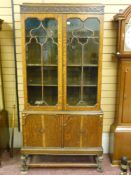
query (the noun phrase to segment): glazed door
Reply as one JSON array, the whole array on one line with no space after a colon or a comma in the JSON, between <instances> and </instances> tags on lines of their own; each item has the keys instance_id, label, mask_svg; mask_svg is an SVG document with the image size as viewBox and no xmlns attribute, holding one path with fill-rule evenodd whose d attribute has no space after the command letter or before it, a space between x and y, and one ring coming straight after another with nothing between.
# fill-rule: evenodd
<instances>
[{"instance_id":1,"label":"glazed door","mask_svg":"<svg viewBox=\"0 0 131 175\"><path fill-rule=\"evenodd\" d=\"M62 54L61 56L62 50L62 32L61 25L62 19L60 15L42 14L37 14L33 15L29 14L30 15L23 15L23 51L23 58L24 66L27 70L24 72L25 92L25 107L28 109L58 110L62 109Z\"/></svg>"},{"instance_id":2,"label":"glazed door","mask_svg":"<svg viewBox=\"0 0 131 175\"><path fill-rule=\"evenodd\" d=\"M63 40L64 50L63 54L64 62L64 108L67 110L76 110L99 109L100 89L100 81L102 80L97 78L100 76L101 62L101 31L101 19L100 17L84 15L77 15L73 14L75 15L65 15L64 18L63 22L64 30L63 35L64 33L64 42Z\"/></svg>"}]
</instances>

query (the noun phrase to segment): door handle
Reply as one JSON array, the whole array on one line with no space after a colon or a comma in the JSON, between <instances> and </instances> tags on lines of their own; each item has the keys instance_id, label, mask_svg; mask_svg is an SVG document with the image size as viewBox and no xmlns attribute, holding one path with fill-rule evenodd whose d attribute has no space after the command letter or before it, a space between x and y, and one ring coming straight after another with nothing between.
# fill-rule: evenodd
<instances>
[{"instance_id":1,"label":"door handle","mask_svg":"<svg viewBox=\"0 0 131 175\"><path fill-rule=\"evenodd\" d=\"M124 95L124 100L128 99L127 98L127 95L125 93Z\"/></svg>"},{"instance_id":2,"label":"door handle","mask_svg":"<svg viewBox=\"0 0 131 175\"><path fill-rule=\"evenodd\" d=\"M43 128L41 128L37 131L41 134L43 134L45 131L45 129Z\"/></svg>"},{"instance_id":3,"label":"door handle","mask_svg":"<svg viewBox=\"0 0 131 175\"><path fill-rule=\"evenodd\" d=\"M85 129L80 129L80 134L83 134L81 135L85 134Z\"/></svg>"}]
</instances>

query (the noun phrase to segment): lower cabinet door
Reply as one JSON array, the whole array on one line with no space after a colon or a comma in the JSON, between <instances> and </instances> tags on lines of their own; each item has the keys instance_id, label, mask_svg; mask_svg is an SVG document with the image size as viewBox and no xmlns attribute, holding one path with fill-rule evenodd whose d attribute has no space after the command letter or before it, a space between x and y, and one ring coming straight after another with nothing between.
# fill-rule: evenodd
<instances>
[{"instance_id":1,"label":"lower cabinet door","mask_svg":"<svg viewBox=\"0 0 131 175\"><path fill-rule=\"evenodd\" d=\"M29 114L31 115L26 115L23 119L23 142L24 146L37 147L43 147L47 148L56 147L78 147L76 148L85 147L97 147L101 146L102 130L102 120L103 119L98 116L90 116L82 115L84 116L76 115L43 115L37 114L39 115L33 114Z\"/></svg>"},{"instance_id":2,"label":"lower cabinet door","mask_svg":"<svg viewBox=\"0 0 131 175\"><path fill-rule=\"evenodd\" d=\"M80 130L81 120L81 116L73 115L63 115L63 140L64 144L63 142L64 147L80 147Z\"/></svg>"},{"instance_id":3,"label":"lower cabinet door","mask_svg":"<svg viewBox=\"0 0 131 175\"><path fill-rule=\"evenodd\" d=\"M83 132L81 133L82 141L82 147L101 147L102 145L102 125L103 125L102 123L103 121L101 117L99 116L83 116L82 122L83 124L82 123Z\"/></svg>"},{"instance_id":4,"label":"lower cabinet door","mask_svg":"<svg viewBox=\"0 0 131 175\"><path fill-rule=\"evenodd\" d=\"M63 124L64 131L63 138L63 142L64 147L97 147L101 146L102 130L102 118L101 118L98 116L89 116L71 115L64 115Z\"/></svg>"},{"instance_id":5,"label":"lower cabinet door","mask_svg":"<svg viewBox=\"0 0 131 175\"><path fill-rule=\"evenodd\" d=\"M44 117L44 123L45 133L44 137L46 137L42 140L44 141L44 146L47 147L61 147L61 116L57 115L52 116L46 115Z\"/></svg>"},{"instance_id":6,"label":"lower cabinet door","mask_svg":"<svg viewBox=\"0 0 131 175\"><path fill-rule=\"evenodd\" d=\"M23 142L24 146L39 147L61 147L61 121L60 116L56 115L36 115L31 114L24 117L23 124Z\"/></svg>"}]
</instances>

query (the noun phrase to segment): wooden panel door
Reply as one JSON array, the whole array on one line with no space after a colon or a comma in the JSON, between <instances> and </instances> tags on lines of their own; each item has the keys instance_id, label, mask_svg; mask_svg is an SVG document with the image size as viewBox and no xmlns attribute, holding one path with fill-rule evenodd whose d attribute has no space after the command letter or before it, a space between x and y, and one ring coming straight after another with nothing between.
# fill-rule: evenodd
<instances>
[{"instance_id":1,"label":"wooden panel door","mask_svg":"<svg viewBox=\"0 0 131 175\"><path fill-rule=\"evenodd\" d=\"M81 146L84 147L97 147L101 146L102 138L102 118L98 116L83 116L82 126L83 130L82 137L82 141Z\"/></svg>"},{"instance_id":2,"label":"wooden panel door","mask_svg":"<svg viewBox=\"0 0 131 175\"><path fill-rule=\"evenodd\" d=\"M61 145L61 133L60 116L56 115L32 115L33 114L26 116L26 117L23 122L23 128L24 136L23 140L24 142L24 146L39 147L60 147Z\"/></svg>"},{"instance_id":3,"label":"wooden panel door","mask_svg":"<svg viewBox=\"0 0 131 175\"><path fill-rule=\"evenodd\" d=\"M38 147L42 147L43 145L43 136L42 129L43 131L42 120L42 116L40 115L36 115L36 114L34 115L26 115L23 120L23 142L24 146Z\"/></svg>"},{"instance_id":4,"label":"wooden panel door","mask_svg":"<svg viewBox=\"0 0 131 175\"><path fill-rule=\"evenodd\" d=\"M47 147L61 147L61 116L57 115L45 115L44 118L44 122L43 124L45 129L44 142L44 146Z\"/></svg>"},{"instance_id":5,"label":"wooden panel door","mask_svg":"<svg viewBox=\"0 0 131 175\"><path fill-rule=\"evenodd\" d=\"M101 146L102 134L102 118L98 116L90 116L70 115L66 116L65 114L63 121L63 125L64 131L63 137L64 147L97 147Z\"/></svg>"},{"instance_id":6,"label":"wooden panel door","mask_svg":"<svg viewBox=\"0 0 131 175\"><path fill-rule=\"evenodd\" d=\"M127 123L131 122L131 61L124 61L123 66L122 73L124 74L124 78L122 82L123 88L123 105L122 110L123 108L122 117L122 122Z\"/></svg>"},{"instance_id":7,"label":"wooden panel door","mask_svg":"<svg viewBox=\"0 0 131 175\"><path fill-rule=\"evenodd\" d=\"M63 118L63 146L66 147L80 147L80 130L81 116L77 115L64 115Z\"/></svg>"}]
</instances>

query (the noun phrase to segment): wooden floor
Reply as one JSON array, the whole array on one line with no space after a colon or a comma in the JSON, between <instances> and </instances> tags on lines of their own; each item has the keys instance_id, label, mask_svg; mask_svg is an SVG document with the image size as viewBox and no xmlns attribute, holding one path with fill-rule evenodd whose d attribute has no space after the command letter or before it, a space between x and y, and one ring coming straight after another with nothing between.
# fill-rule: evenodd
<instances>
[{"instance_id":1,"label":"wooden floor","mask_svg":"<svg viewBox=\"0 0 131 175\"><path fill-rule=\"evenodd\" d=\"M110 161L108 155L104 155L104 162L103 160L104 166L104 172L102 173L98 173L95 168L31 168L24 174L31 175L102 175L118 175L120 174L120 170L119 167L113 167L110 163ZM3 158L2 167L0 169L0 175L21 175L22 173L20 171L20 153L18 152L16 152L13 159L10 158L7 152L3 154Z\"/></svg>"}]
</instances>

